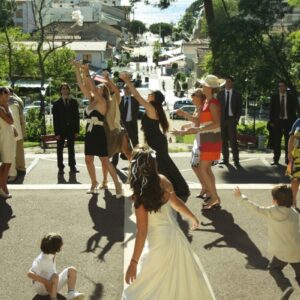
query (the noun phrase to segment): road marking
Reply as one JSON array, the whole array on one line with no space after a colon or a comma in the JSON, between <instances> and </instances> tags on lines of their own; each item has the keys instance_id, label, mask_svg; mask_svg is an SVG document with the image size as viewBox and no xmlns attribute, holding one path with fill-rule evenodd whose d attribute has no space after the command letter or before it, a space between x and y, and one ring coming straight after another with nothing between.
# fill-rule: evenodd
<instances>
[{"instance_id":1,"label":"road marking","mask_svg":"<svg viewBox=\"0 0 300 300\"><path fill-rule=\"evenodd\" d=\"M10 190L73 190L71 189L78 190L84 190L89 188L91 184L24 184L22 185L9 185ZM272 189L277 183L271 184L260 184L254 183L252 184L238 183L231 184L223 183L220 184L216 184L218 190L230 190L234 188L238 185L241 189L250 190L265 190ZM202 186L198 183L190 183L188 185L191 190L200 189ZM115 188L113 182L108 182L108 188L114 190ZM129 190L129 184L123 184L124 190Z\"/></svg>"},{"instance_id":2,"label":"road marking","mask_svg":"<svg viewBox=\"0 0 300 300\"><path fill-rule=\"evenodd\" d=\"M26 167L26 174L28 175L32 170L38 163L39 161L39 157L35 157L33 161L31 163L27 169Z\"/></svg>"}]
</instances>

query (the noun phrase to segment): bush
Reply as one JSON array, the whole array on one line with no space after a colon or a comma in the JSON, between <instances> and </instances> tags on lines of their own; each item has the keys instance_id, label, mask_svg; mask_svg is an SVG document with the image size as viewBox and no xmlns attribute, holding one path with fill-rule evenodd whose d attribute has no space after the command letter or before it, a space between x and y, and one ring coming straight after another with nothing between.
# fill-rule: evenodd
<instances>
[{"instance_id":1,"label":"bush","mask_svg":"<svg viewBox=\"0 0 300 300\"><path fill-rule=\"evenodd\" d=\"M26 116L26 136L25 140L27 141L36 142L40 140L40 138L42 131L42 120L39 115L40 113L40 111L35 109L29 109Z\"/></svg>"},{"instance_id":2,"label":"bush","mask_svg":"<svg viewBox=\"0 0 300 300\"><path fill-rule=\"evenodd\" d=\"M269 134L269 133L267 129L266 122L262 121L259 121L255 122L255 136L262 135L268 136ZM241 134L253 135L253 123L249 123L249 124L242 125L238 125L237 130L238 133Z\"/></svg>"}]
</instances>

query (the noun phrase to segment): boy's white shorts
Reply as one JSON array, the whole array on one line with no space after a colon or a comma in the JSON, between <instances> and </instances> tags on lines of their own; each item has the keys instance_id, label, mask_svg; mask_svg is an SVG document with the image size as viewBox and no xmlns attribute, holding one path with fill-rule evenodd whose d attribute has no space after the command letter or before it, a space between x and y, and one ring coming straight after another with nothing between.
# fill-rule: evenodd
<instances>
[{"instance_id":1,"label":"boy's white shorts","mask_svg":"<svg viewBox=\"0 0 300 300\"><path fill-rule=\"evenodd\" d=\"M57 291L61 291L62 288L67 284L68 280L68 272L69 268L66 268L58 275L59 277ZM35 281L33 284L35 291L37 294L42 296L47 295L49 294L46 289L44 285L44 284Z\"/></svg>"}]
</instances>

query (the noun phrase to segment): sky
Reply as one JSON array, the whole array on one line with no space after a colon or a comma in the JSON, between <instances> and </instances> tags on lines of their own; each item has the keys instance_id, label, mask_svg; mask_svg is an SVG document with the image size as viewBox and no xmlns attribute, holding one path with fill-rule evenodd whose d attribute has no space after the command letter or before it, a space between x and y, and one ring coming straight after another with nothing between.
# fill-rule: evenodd
<instances>
[{"instance_id":1,"label":"sky","mask_svg":"<svg viewBox=\"0 0 300 300\"><path fill-rule=\"evenodd\" d=\"M192 0L176 0L172 2L169 8L162 10L156 7L149 5L144 5L143 0L136 4L135 7L134 19L139 20L149 25L153 23L164 22L169 23L174 22L172 23L177 23L182 15L183 15L185 11L194 1ZM129 5L129 0L122 0L121 5ZM157 3L157 1L150 0L149 3Z\"/></svg>"}]
</instances>

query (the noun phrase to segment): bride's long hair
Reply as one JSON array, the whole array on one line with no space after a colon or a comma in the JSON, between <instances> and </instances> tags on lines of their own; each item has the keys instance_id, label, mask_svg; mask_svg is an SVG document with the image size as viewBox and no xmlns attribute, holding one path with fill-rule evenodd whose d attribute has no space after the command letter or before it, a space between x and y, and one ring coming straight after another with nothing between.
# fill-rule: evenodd
<instances>
[{"instance_id":1,"label":"bride's long hair","mask_svg":"<svg viewBox=\"0 0 300 300\"><path fill-rule=\"evenodd\" d=\"M130 186L133 191L133 195L134 205L136 209L141 205L143 205L146 211L153 212L151 211L157 212L163 204L163 196L164 192L161 187L160 183L160 179L157 167L156 156L154 151L150 150L145 147L140 147L134 149L132 158L130 166L129 176L129 180Z\"/></svg>"}]
</instances>

